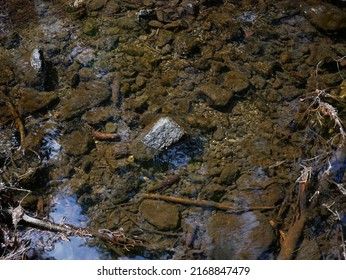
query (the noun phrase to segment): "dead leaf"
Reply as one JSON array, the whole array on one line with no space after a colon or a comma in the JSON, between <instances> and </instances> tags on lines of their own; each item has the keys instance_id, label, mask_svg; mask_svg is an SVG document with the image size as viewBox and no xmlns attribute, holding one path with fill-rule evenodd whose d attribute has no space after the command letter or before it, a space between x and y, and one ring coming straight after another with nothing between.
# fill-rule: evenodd
<instances>
[{"instance_id":1,"label":"dead leaf","mask_svg":"<svg viewBox=\"0 0 346 280\"><path fill-rule=\"evenodd\" d=\"M24 214L24 211L20 204L19 206L14 209L13 208L12 215L12 222L15 228L16 228L18 223L21 221Z\"/></svg>"}]
</instances>

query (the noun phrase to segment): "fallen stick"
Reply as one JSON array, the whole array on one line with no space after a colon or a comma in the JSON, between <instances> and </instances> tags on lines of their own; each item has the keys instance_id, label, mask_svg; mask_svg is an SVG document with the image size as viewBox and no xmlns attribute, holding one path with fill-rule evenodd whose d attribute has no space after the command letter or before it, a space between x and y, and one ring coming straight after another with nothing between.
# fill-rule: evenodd
<instances>
[{"instance_id":1,"label":"fallen stick","mask_svg":"<svg viewBox=\"0 0 346 280\"><path fill-rule=\"evenodd\" d=\"M139 196L143 198L154 199L164 200L170 202L182 204L187 205L192 205L204 207L211 207L222 210L237 212L244 212L256 210L271 210L277 208L274 206L258 206L238 207L234 207L229 205L216 202L212 201L202 200L193 200L179 197L175 197L157 194L137 194L137 196Z\"/></svg>"},{"instance_id":2,"label":"fallen stick","mask_svg":"<svg viewBox=\"0 0 346 280\"><path fill-rule=\"evenodd\" d=\"M95 139L100 140L113 140L119 138L120 138L118 134L114 133L107 133L96 131L92 131L92 135Z\"/></svg>"},{"instance_id":3,"label":"fallen stick","mask_svg":"<svg viewBox=\"0 0 346 280\"><path fill-rule=\"evenodd\" d=\"M175 174L176 175L171 175L169 176L165 179L160 182L159 183L149 187L148 190L150 192L156 191L163 188L168 187L172 185L180 179L180 176Z\"/></svg>"},{"instance_id":4,"label":"fallen stick","mask_svg":"<svg viewBox=\"0 0 346 280\"><path fill-rule=\"evenodd\" d=\"M67 235L71 235L78 236L86 238L87 237L98 238L109 243L122 246L127 251L135 247L136 246L141 245L141 241L126 237L123 231L119 230L111 231L107 229L101 229L97 232L88 230L89 229L75 227L71 225L62 225L56 224L52 222L43 220L27 215L21 207L21 205L14 209L2 209L0 210L12 216L13 222L16 226L19 221L21 220L27 223L28 225L50 231L62 233ZM14 216L16 216L16 221L14 220Z\"/></svg>"}]
</instances>

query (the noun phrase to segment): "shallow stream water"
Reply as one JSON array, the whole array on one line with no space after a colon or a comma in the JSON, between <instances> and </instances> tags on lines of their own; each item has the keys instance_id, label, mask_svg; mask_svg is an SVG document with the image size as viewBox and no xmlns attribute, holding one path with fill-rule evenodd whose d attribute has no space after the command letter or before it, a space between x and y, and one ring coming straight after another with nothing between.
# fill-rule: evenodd
<instances>
[{"instance_id":1,"label":"shallow stream water","mask_svg":"<svg viewBox=\"0 0 346 280\"><path fill-rule=\"evenodd\" d=\"M92 237L66 236L39 229L29 230L30 225L22 224L19 228L21 240L29 240L27 258L52 259L275 259L280 252L280 245L297 213L297 198L303 178L318 180L339 148L343 146L346 90L346 47L345 43L346 17L344 1L195 1L39 0L30 1L0 0L0 67L3 73L0 84L4 96L0 102L0 192L13 191L29 215L61 225L70 225L95 232L120 231L126 236L127 243L112 244ZM307 194L309 200L320 194L320 201L308 221L297 245L300 249L291 257L298 259L334 259L344 255L338 242L345 226L345 194L338 184L327 190L311 187ZM159 119L170 118L185 134L172 144L172 132L162 132L156 140L163 137L168 144L162 150L149 148L143 140ZM25 141L21 136L8 106L8 100L14 105L25 127ZM32 192L22 200L24 195L16 189L26 189ZM343 183L343 171L339 171L338 183ZM180 198L179 203L168 198Z\"/></svg>"}]
</instances>

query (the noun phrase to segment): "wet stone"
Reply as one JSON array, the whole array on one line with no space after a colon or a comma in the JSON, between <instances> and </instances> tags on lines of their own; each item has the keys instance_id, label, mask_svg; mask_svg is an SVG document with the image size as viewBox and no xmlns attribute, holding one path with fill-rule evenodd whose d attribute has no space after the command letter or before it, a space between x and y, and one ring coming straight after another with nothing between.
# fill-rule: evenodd
<instances>
[{"instance_id":1,"label":"wet stone","mask_svg":"<svg viewBox=\"0 0 346 280\"><path fill-rule=\"evenodd\" d=\"M8 84L14 79L14 75L10 67L3 62L1 58L0 63L1 74L0 77L0 85L3 85Z\"/></svg>"},{"instance_id":2,"label":"wet stone","mask_svg":"<svg viewBox=\"0 0 346 280\"><path fill-rule=\"evenodd\" d=\"M273 183L273 179L267 176L261 169L257 168L251 173L250 174L246 173L243 174L237 179L236 183L239 189L240 190L244 190L249 189L253 190L258 189L264 189L268 187L269 185Z\"/></svg>"},{"instance_id":3,"label":"wet stone","mask_svg":"<svg viewBox=\"0 0 346 280\"><path fill-rule=\"evenodd\" d=\"M161 30L158 35L157 42L156 41L157 46L161 48L165 46L166 44L170 43L173 39L174 33L170 31L166 30Z\"/></svg>"},{"instance_id":4,"label":"wet stone","mask_svg":"<svg viewBox=\"0 0 346 280\"><path fill-rule=\"evenodd\" d=\"M229 163L224 166L221 173L219 177L220 183L224 183L228 184L234 181L238 177L240 173L239 166L237 163Z\"/></svg>"},{"instance_id":5,"label":"wet stone","mask_svg":"<svg viewBox=\"0 0 346 280\"><path fill-rule=\"evenodd\" d=\"M87 121L90 124L96 124L105 121L110 118L116 114L116 111L114 107L101 107L97 108L94 108L88 111L83 114L82 119L83 120Z\"/></svg>"},{"instance_id":6,"label":"wet stone","mask_svg":"<svg viewBox=\"0 0 346 280\"><path fill-rule=\"evenodd\" d=\"M333 4L325 3L322 1L317 1L320 3L311 3L307 2L302 5L302 12L308 19L312 24L325 31L338 31L342 30L346 28L346 12L345 10L334 5Z\"/></svg>"},{"instance_id":7,"label":"wet stone","mask_svg":"<svg viewBox=\"0 0 346 280\"><path fill-rule=\"evenodd\" d=\"M156 20L152 20L148 22L148 26L152 27L153 28L163 28L164 24Z\"/></svg>"},{"instance_id":8,"label":"wet stone","mask_svg":"<svg viewBox=\"0 0 346 280\"><path fill-rule=\"evenodd\" d=\"M240 215L233 215L221 213L211 216L207 226L207 233L210 239L210 243L204 245L209 252L209 258L218 260L243 259L253 260L268 257L265 255L274 239L274 233L266 218L263 214L254 212L247 212Z\"/></svg>"},{"instance_id":9,"label":"wet stone","mask_svg":"<svg viewBox=\"0 0 346 280\"><path fill-rule=\"evenodd\" d=\"M196 53L200 52L200 47L199 49L198 41L190 34L183 33L179 33L174 40L174 47L176 52L181 55L192 55ZM166 24L165 27L167 26Z\"/></svg>"},{"instance_id":10,"label":"wet stone","mask_svg":"<svg viewBox=\"0 0 346 280\"><path fill-rule=\"evenodd\" d=\"M160 230L172 230L176 229L179 223L179 215L178 206L174 205L161 201L153 200L144 200L140 205L139 209L144 219L154 226Z\"/></svg>"},{"instance_id":11,"label":"wet stone","mask_svg":"<svg viewBox=\"0 0 346 280\"><path fill-rule=\"evenodd\" d=\"M20 90L21 96L19 103L20 106L24 112L32 113L36 111L40 110L44 108L50 104L55 100L58 98L57 93L53 92L40 92L34 89L30 88L25 88L27 89L22 89Z\"/></svg>"},{"instance_id":12,"label":"wet stone","mask_svg":"<svg viewBox=\"0 0 346 280\"><path fill-rule=\"evenodd\" d=\"M220 200L225 193L227 189L223 186L216 184L207 184L202 190L200 195L202 199L214 201L220 201Z\"/></svg>"},{"instance_id":13,"label":"wet stone","mask_svg":"<svg viewBox=\"0 0 346 280\"><path fill-rule=\"evenodd\" d=\"M82 113L88 109L95 107L102 102L106 100L110 97L109 86L102 82L91 82L87 83L81 83L77 89L71 92L71 98L65 99L61 106L60 111L60 116L61 120L66 120L78 114Z\"/></svg>"},{"instance_id":14,"label":"wet stone","mask_svg":"<svg viewBox=\"0 0 346 280\"><path fill-rule=\"evenodd\" d=\"M94 50L90 48L85 48L87 49L80 50L76 50L77 53L78 51L78 55L76 57L76 61L80 64L84 66L88 66L92 64L93 60L94 62L96 58Z\"/></svg>"},{"instance_id":15,"label":"wet stone","mask_svg":"<svg viewBox=\"0 0 346 280\"><path fill-rule=\"evenodd\" d=\"M158 150L162 150L170 146L174 143L178 142L186 133L181 126L180 126L174 121L170 118L164 117L157 120L147 134L143 137L142 142L147 146L154 149Z\"/></svg>"},{"instance_id":16,"label":"wet stone","mask_svg":"<svg viewBox=\"0 0 346 280\"><path fill-rule=\"evenodd\" d=\"M91 149L93 144L93 140L89 133L82 131L77 130L63 137L62 141L62 145L64 150L66 154L68 154L76 156L81 155L87 153Z\"/></svg>"},{"instance_id":17,"label":"wet stone","mask_svg":"<svg viewBox=\"0 0 346 280\"><path fill-rule=\"evenodd\" d=\"M250 87L249 78L248 80L247 74L237 71L231 71L223 75L223 86L234 94L237 93L243 92Z\"/></svg>"},{"instance_id":18,"label":"wet stone","mask_svg":"<svg viewBox=\"0 0 346 280\"><path fill-rule=\"evenodd\" d=\"M113 122L107 122L105 125L105 129L106 133L115 133L117 129L117 125Z\"/></svg>"},{"instance_id":19,"label":"wet stone","mask_svg":"<svg viewBox=\"0 0 346 280\"><path fill-rule=\"evenodd\" d=\"M115 25L124 30L133 30L131 31L138 29L139 27L135 20L135 16L132 17L126 16L118 18L114 21Z\"/></svg>"},{"instance_id":20,"label":"wet stone","mask_svg":"<svg viewBox=\"0 0 346 280\"><path fill-rule=\"evenodd\" d=\"M26 85L36 87L41 87L43 83L43 78L37 70L32 67L31 62L31 53L27 53L22 56L18 57L15 57L16 61L15 68L13 69L16 77L20 83L24 83Z\"/></svg>"},{"instance_id":21,"label":"wet stone","mask_svg":"<svg viewBox=\"0 0 346 280\"><path fill-rule=\"evenodd\" d=\"M44 64L43 54L41 50L35 48L31 54L30 59L30 63L34 70L38 72L43 70Z\"/></svg>"},{"instance_id":22,"label":"wet stone","mask_svg":"<svg viewBox=\"0 0 346 280\"><path fill-rule=\"evenodd\" d=\"M220 86L213 83L208 83L198 87L196 90L197 95L203 97L207 97L208 104L212 107L221 107L225 106L229 103L233 96L233 95L232 91L224 89L224 88Z\"/></svg>"},{"instance_id":23,"label":"wet stone","mask_svg":"<svg viewBox=\"0 0 346 280\"><path fill-rule=\"evenodd\" d=\"M78 75L79 73L79 77L80 81L84 82L89 81L95 79L96 79L96 75L92 69L90 68L85 67L80 69Z\"/></svg>"},{"instance_id":24,"label":"wet stone","mask_svg":"<svg viewBox=\"0 0 346 280\"><path fill-rule=\"evenodd\" d=\"M108 0L92 0L88 5L88 10L92 11L96 11L101 9L107 4Z\"/></svg>"},{"instance_id":25,"label":"wet stone","mask_svg":"<svg viewBox=\"0 0 346 280\"><path fill-rule=\"evenodd\" d=\"M220 128L222 127L217 127L216 131L213 134L213 139L217 141L220 141L224 139L225 138L225 134L224 129Z\"/></svg>"},{"instance_id":26,"label":"wet stone","mask_svg":"<svg viewBox=\"0 0 346 280\"><path fill-rule=\"evenodd\" d=\"M82 29L82 33L89 36L94 36L96 35L98 31L98 27L94 21L90 19L86 20Z\"/></svg>"}]
</instances>

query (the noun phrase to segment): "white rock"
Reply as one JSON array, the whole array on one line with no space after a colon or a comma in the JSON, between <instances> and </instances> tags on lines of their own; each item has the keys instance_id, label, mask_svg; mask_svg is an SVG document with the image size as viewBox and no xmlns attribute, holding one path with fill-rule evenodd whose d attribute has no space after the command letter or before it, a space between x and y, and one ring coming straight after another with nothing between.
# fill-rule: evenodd
<instances>
[{"instance_id":1,"label":"white rock","mask_svg":"<svg viewBox=\"0 0 346 280\"><path fill-rule=\"evenodd\" d=\"M178 124L168 117L163 117L158 120L144 137L143 136L142 142L147 146L153 148L157 150L162 150L168 147L177 142L184 136L185 132Z\"/></svg>"},{"instance_id":2,"label":"white rock","mask_svg":"<svg viewBox=\"0 0 346 280\"><path fill-rule=\"evenodd\" d=\"M42 52L38 49L34 49L32 53L31 52L30 63L31 65L35 70L37 72L41 71L43 67L43 57Z\"/></svg>"}]
</instances>

